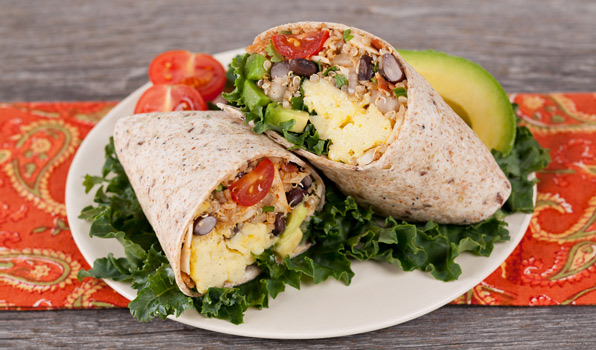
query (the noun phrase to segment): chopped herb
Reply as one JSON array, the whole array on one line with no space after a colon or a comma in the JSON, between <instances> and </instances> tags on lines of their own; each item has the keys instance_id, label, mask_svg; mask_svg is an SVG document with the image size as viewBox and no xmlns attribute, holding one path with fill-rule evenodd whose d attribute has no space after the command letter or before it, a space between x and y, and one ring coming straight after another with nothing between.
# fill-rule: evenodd
<instances>
[{"instance_id":1,"label":"chopped herb","mask_svg":"<svg viewBox=\"0 0 596 350\"><path fill-rule=\"evenodd\" d=\"M216 192L220 192L224 190L225 188L221 183L215 190Z\"/></svg>"},{"instance_id":2,"label":"chopped herb","mask_svg":"<svg viewBox=\"0 0 596 350\"><path fill-rule=\"evenodd\" d=\"M303 96L296 96L298 97L293 97L290 99L290 103L293 110L305 110L304 105Z\"/></svg>"},{"instance_id":3,"label":"chopped herb","mask_svg":"<svg viewBox=\"0 0 596 350\"><path fill-rule=\"evenodd\" d=\"M338 67L336 66L332 66L328 68L323 72L323 76L328 76L329 72L333 71L337 71L338 69Z\"/></svg>"},{"instance_id":4,"label":"chopped herb","mask_svg":"<svg viewBox=\"0 0 596 350\"><path fill-rule=\"evenodd\" d=\"M375 84L378 84L377 79L373 77L372 79L371 77L371 81Z\"/></svg>"},{"instance_id":5,"label":"chopped herb","mask_svg":"<svg viewBox=\"0 0 596 350\"><path fill-rule=\"evenodd\" d=\"M340 74L336 74L338 75L335 75L335 81L337 88L340 88L345 85L349 83L348 82L345 76Z\"/></svg>"},{"instance_id":6,"label":"chopped herb","mask_svg":"<svg viewBox=\"0 0 596 350\"><path fill-rule=\"evenodd\" d=\"M319 59L316 63L318 67L318 71L321 71L322 69L321 61Z\"/></svg>"},{"instance_id":7,"label":"chopped herb","mask_svg":"<svg viewBox=\"0 0 596 350\"><path fill-rule=\"evenodd\" d=\"M262 212L265 213L269 212L273 212L275 208L274 206L265 206L262 208Z\"/></svg>"},{"instance_id":8,"label":"chopped herb","mask_svg":"<svg viewBox=\"0 0 596 350\"><path fill-rule=\"evenodd\" d=\"M292 33L291 31L287 30L284 30L280 31L280 34L287 35L291 35Z\"/></svg>"},{"instance_id":9,"label":"chopped herb","mask_svg":"<svg viewBox=\"0 0 596 350\"><path fill-rule=\"evenodd\" d=\"M374 64L372 69L374 73L378 72L378 68L379 62L375 62L375 64Z\"/></svg>"},{"instance_id":10,"label":"chopped herb","mask_svg":"<svg viewBox=\"0 0 596 350\"><path fill-rule=\"evenodd\" d=\"M284 58L275 48L272 41L270 41L270 44L266 47L266 51L267 53L270 57L270 61L274 63L279 62L283 62L284 60Z\"/></svg>"},{"instance_id":11,"label":"chopped herb","mask_svg":"<svg viewBox=\"0 0 596 350\"><path fill-rule=\"evenodd\" d=\"M393 90L396 96L397 97L398 97L402 96L407 97L407 92L405 88L403 87L397 87Z\"/></svg>"},{"instance_id":12,"label":"chopped herb","mask_svg":"<svg viewBox=\"0 0 596 350\"><path fill-rule=\"evenodd\" d=\"M211 118L211 115L207 114L206 117L207 119Z\"/></svg>"},{"instance_id":13,"label":"chopped herb","mask_svg":"<svg viewBox=\"0 0 596 350\"><path fill-rule=\"evenodd\" d=\"M349 33L351 33L351 29L346 29L343 33L343 37L346 42L352 39L353 37L354 36Z\"/></svg>"}]
</instances>

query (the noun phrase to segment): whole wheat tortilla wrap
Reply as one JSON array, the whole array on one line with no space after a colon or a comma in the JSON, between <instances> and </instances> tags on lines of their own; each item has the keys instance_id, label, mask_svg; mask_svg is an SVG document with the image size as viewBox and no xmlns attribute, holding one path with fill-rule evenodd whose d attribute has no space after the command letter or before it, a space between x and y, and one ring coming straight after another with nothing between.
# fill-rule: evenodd
<instances>
[{"instance_id":1,"label":"whole wheat tortilla wrap","mask_svg":"<svg viewBox=\"0 0 596 350\"><path fill-rule=\"evenodd\" d=\"M116 151L146 216L151 224L173 269L177 284L182 292L191 296L201 295L210 287L229 287L249 281L260 273L252 264L254 260L253 253L258 254L271 245L282 259L284 252L291 256L301 253L309 247L308 243L300 241L303 233L285 233L285 220L299 210L306 219L317 209L323 205L324 185L317 173L305 162L264 136L252 133L240 120L220 111L202 112L178 112L135 115L120 119L115 126L114 141ZM239 205L232 194L233 184L255 173L258 167L272 167L273 180L266 196L254 205ZM286 198L287 190L301 194L298 199Z\"/></svg>"},{"instance_id":2,"label":"whole wheat tortilla wrap","mask_svg":"<svg viewBox=\"0 0 596 350\"><path fill-rule=\"evenodd\" d=\"M280 99L278 89L273 88L276 78L268 77L256 84L274 101L279 102L281 108L290 106L286 98L289 90L290 98L302 95L304 102L309 108L309 122L314 124L321 138L333 137L328 155L317 155L300 148L293 150L319 169L345 193L354 197L361 205L372 206L377 213L407 220L459 224L478 222L492 215L509 198L511 186L490 152L470 128L449 106L424 78L409 65L389 43L363 30L334 23L302 22L278 26L260 34L246 50L250 54L261 54L269 58L274 35L301 34L321 31L330 33L319 53L306 58L320 66L317 76L304 76L301 84L289 71L289 82L282 80L287 89ZM360 114L366 113L365 117L356 122L344 111L354 100L359 101ZM296 147L278 132L268 129L266 135L287 148ZM338 86L336 74L345 76L344 86ZM243 113L228 106L224 108L242 118ZM291 88L294 81L301 85L299 90ZM288 39L289 43L301 44L294 39ZM352 128L346 132L344 124ZM334 121L338 114L341 121ZM340 126L333 129L329 125ZM346 150L352 153L339 153ZM364 55L368 61L363 63Z\"/></svg>"}]
</instances>

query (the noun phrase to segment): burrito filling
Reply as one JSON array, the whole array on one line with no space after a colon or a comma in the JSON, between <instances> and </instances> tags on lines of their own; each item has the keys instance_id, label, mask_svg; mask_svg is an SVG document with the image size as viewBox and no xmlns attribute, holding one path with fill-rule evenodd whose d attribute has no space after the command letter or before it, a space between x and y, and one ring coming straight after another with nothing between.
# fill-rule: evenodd
<instances>
[{"instance_id":1,"label":"burrito filling","mask_svg":"<svg viewBox=\"0 0 596 350\"><path fill-rule=\"evenodd\" d=\"M320 139L328 140L325 151L309 148L308 143L301 145L310 151L319 154L325 154L332 160L349 164L365 165L380 158L384 152L395 125L400 126L406 109L407 99L407 82L402 67L390 48L378 40L346 30L342 32L336 29L330 29L323 24L318 28L309 28L307 33L298 28L273 35L268 46L256 44L249 47L244 68L245 78L242 88L242 96L250 113L263 107L264 122L281 127L277 130L281 132L290 119L295 121L292 127L285 130L284 135L291 143L305 133L312 134L309 125L313 126ZM298 134L288 137L288 132Z\"/></svg>"},{"instance_id":2,"label":"burrito filling","mask_svg":"<svg viewBox=\"0 0 596 350\"><path fill-rule=\"evenodd\" d=\"M300 226L314 211L320 200L315 190L316 185L307 170L296 164L279 158L265 158L248 162L239 172L220 184L200 207L193 225L189 227L181 261L183 278L190 288L195 288L200 293L205 293L209 287L229 287L247 282L258 275L258 269L254 266L255 256L272 247L280 260L287 255L294 256L307 249Z\"/></svg>"}]
</instances>

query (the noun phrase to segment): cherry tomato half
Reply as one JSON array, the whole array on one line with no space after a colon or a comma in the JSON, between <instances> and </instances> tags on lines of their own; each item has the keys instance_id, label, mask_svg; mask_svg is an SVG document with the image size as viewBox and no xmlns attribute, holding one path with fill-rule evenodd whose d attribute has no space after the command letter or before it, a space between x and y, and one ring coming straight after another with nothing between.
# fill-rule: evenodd
<instances>
[{"instance_id":1,"label":"cherry tomato half","mask_svg":"<svg viewBox=\"0 0 596 350\"><path fill-rule=\"evenodd\" d=\"M246 174L232 184L229 188L231 192L232 199L242 206L250 206L255 204L262 200L268 193L272 185L275 171L273 163L270 159L266 158L259 163L250 173Z\"/></svg>"},{"instance_id":2,"label":"cherry tomato half","mask_svg":"<svg viewBox=\"0 0 596 350\"><path fill-rule=\"evenodd\" d=\"M216 98L222 91L226 83L225 69L216 59L209 55L200 53L192 53L188 51L179 50L165 52L159 55L152 61L149 67L149 78L155 84L182 84L191 86L197 90L202 95L205 100L210 101Z\"/></svg>"},{"instance_id":3,"label":"cherry tomato half","mask_svg":"<svg viewBox=\"0 0 596 350\"><path fill-rule=\"evenodd\" d=\"M163 112L189 110L207 110L207 106L200 94L194 88L184 85L154 85L143 93L139 99L135 108L134 114L140 113Z\"/></svg>"},{"instance_id":4,"label":"cherry tomato half","mask_svg":"<svg viewBox=\"0 0 596 350\"><path fill-rule=\"evenodd\" d=\"M315 31L317 32L312 32L294 35L286 35L280 34L272 36L273 45L278 52L287 58L307 58L316 54L321 51L324 43L329 37L329 31Z\"/></svg>"}]
</instances>

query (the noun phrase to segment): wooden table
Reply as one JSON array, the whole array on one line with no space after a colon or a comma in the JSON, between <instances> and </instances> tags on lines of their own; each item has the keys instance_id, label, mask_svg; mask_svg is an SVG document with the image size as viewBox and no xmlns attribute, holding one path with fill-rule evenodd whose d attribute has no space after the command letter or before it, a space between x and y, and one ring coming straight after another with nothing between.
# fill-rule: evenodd
<instances>
[{"instance_id":1,"label":"wooden table","mask_svg":"<svg viewBox=\"0 0 596 350\"><path fill-rule=\"evenodd\" d=\"M472 59L492 72L508 92L596 91L596 4L592 1L474 1L425 2L415 1L298 1L287 3L260 0L237 3L220 1L42 1L3 0L0 9L0 101L120 100L147 80L147 67L153 57L166 50L183 49L213 53L245 46L261 31L277 24L301 20L323 20L345 23L378 34L399 48L440 50ZM146 324L135 322L126 309L74 311L0 311L0 347L23 348L162 348L187 347L207 349L238 348L264 349L281 348L309 349L332 348L338 349L393 348L485 349L490 348L529 349L594 348L593 331L596 326L596 307L541 307L535 308L446 306L432 313L404 324L365 334L333 339L302 341L261 340L224 335L193 328L171 321L156 321Z\"/></svg>"}]
</instances>

